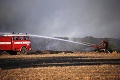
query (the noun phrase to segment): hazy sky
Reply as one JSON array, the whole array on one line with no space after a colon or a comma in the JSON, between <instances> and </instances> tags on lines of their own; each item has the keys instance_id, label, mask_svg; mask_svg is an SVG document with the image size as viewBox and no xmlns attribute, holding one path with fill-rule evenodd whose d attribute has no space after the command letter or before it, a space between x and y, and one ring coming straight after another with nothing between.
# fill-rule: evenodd
<instances>
[{"instance_id":1,"label":"hazy sky","mask_svg":"<svg viewBox=\"0 0 120 80\"><path fill-rule=\"evenodd\" d=\"M76 37L83 37L87 36L100 37L104 38L102 37L120 38L120 28L120 0L0 0L0 32L19 32L35 34L39 35L52 37L57 36Z\"/></svg>"}]
</instances>

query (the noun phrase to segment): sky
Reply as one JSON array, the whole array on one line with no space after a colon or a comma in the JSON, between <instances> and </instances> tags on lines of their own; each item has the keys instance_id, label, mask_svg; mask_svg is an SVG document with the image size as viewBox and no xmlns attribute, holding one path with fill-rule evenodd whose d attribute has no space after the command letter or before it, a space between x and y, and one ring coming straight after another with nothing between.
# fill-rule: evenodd
<instances>
[{"instance_id":1,"label":"sky","mask_svg":"<svg viewBox=\"0 0 120 80\"><path fill-rule=\"evenodd\" d=\"M79 38L87 36L91 36L99 38L120 38L119 34L120 34L119 27L120 29L120 0L0 0L0 32L11 32L35 34L38 35L52 37L72 37Z\"/></svg>"}]
</instances>

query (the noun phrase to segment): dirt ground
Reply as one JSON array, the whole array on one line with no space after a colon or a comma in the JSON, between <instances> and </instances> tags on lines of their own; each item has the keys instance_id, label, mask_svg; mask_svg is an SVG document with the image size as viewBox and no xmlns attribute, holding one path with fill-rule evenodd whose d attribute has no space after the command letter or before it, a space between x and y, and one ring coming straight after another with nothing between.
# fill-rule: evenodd
<instances>
[{"instance_id":1,"label":"dirt ground","mask_svg":"<svg viewBox=\"0 0 120 80\"><path fill-rule=\"evenodd\" d=\"M83 53L75 52L73 53L69 53L63 54L65 53L53 54L48 54L30 55L1 55L0 58L0 80L119 80L120 78L120 55L119 53L115 54L96 53Z\"/></svg>"}]
</instances>

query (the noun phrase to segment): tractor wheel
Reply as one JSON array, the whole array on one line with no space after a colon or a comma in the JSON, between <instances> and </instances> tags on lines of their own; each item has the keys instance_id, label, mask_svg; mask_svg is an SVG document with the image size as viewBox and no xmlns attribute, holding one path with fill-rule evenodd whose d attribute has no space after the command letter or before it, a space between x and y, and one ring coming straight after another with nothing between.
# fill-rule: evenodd
<instances>
[{"instance_id":1,"label":"tractor wheel","mask_svg":"<svg viewBox=\"0 0 120 80\"><path fill-rule=\"evenodd\" d=\"M20 54L27 54L28 52L28 50L24 47L23 46L20 52Z\"/></svg>"}]
</instances>

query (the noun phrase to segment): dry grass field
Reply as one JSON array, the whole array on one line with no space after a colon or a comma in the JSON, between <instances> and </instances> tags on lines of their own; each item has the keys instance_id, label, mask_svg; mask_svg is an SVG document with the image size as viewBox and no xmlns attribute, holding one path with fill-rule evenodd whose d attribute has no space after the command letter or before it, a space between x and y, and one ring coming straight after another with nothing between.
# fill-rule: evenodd
<instances>
[{"instance_id":1,"label":"dry grass field","mask_svg":"<svg viewBox=\"0 0 120 80\"><path fill-rule=\"evenodd\" d=\"M75 53L70 53L62 54L64 53L54 54L49 54L31 55L1 55L0 58L0 80L119 80L120 78L120 54L114 54L96 53L83 53L73 52Z\"/></svg>"}]
</instances>

